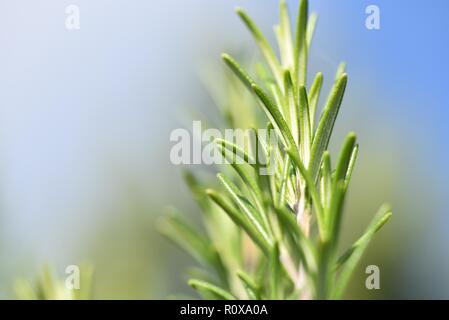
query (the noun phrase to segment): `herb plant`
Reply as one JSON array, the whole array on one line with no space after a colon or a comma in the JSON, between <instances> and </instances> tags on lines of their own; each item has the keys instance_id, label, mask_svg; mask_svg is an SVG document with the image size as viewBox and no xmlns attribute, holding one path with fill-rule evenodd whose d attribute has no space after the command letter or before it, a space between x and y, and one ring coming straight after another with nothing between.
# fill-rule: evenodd
<instances>
[{"instance_id":1,"label":"herb plant","mask_svg":"<svg viewBox=\"0 0 449 320\"><path fill-rule=\"evenodd\" d=\"M174 210L165 216L160 226L163 233L197 259L207 269L191 271L194 277L187 282L206 299L341 299L353 271L374 235L392 215L388 206L382 206L361 237L340 256L338 246L345 197L359 149L354 132L348 134L333 166L328 148L333 129L343 98L348 78L343 63L338 68L332 89L322 108L320 118L316 117L323 80L321 72L316 74L310 86L306 82L308 54L317 20L316 14L308 15L308 0L300 0L295 29L293 29L285 0L280 2L280 24L274 27L280 54L280 59L251 18L240 8L235 10L254 38L264 60L258 64L253 77L231 55L223 54L222 59L234 74L234 79L228 81L232 91L225 96L232 100L223 111L224 117L231 126L236 124L243 110L250 111L252 121L247 123L261 128L268 119L267 128L273 128L281 146L257 142L266 159L275 159L275 170L273 175L261 175L259 171L260 163L248 161L252 157L231 141L215 139L217 146L222 152L243 158L246 162L241 164L229 163L218 175L219 188L205 187L197 175L186 171L185 178L203 213L204 233L194 229L183 217ZM249 92L258 106L246 98ZM236 79L244 85L235 86ZM265 115L265 120L261 120L260 114Z\"/></svg>"}]
</instances>

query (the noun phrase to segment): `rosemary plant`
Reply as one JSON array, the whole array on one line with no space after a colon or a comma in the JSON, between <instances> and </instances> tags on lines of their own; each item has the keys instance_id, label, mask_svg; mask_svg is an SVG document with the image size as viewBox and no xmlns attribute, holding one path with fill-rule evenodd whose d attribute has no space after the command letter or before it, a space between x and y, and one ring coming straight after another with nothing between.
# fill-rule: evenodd
<instances>
[{"instance_id":1,"label":"rosemary plant","mask_svg":"<svg viewBox=\"0 0 449 320\"><path fill-rule=\"evenodd\" d=\"M162 219L161 231L214 273L195 270L193 278L187 282L205 298L236 299L337 299L341 297L354 269L374 235L392 215L388 206L382 206L361 237L340 256L338 250L344 201L359 149L355 133L349 133L333 166L327 149L344 94L348 78L343 63L338 68L332 89L322 108L321 117L316 117L323 80L321 72L316 74L310 86L306 82L308 55L317 19L316 14L308 15L308 0L300 0L296 28L292 27L286 2L282 0L280 4L280 24L274 27L280 54L280 59L251 18L240 8L235 10L254 38L263 58L253 77L228 53L221 56L235 76L244 86L232 85L233 93L226 96L233 98L240 97L246 106L233 101L243 109L251 111L255 120L261 111L281 142L281 146L257 142L266 159L275 159L275 172L271 175L261 175L258 169L261 163L248 161L252 157L231 141L216 139L216 145L222 152L243 158L247 163L231 163L218 174L219 188L213 189L204 186L193 172L184 173L187 183L202 210L206 232L202 233L196 230L173 210ZM232 126L238 118L238 110L224 109L224 116ZM244 95L251 94L260 109L252 103L247 104ZM257 119L255 124L260 128L265 126Z\"/></svg>"}]
</instances>

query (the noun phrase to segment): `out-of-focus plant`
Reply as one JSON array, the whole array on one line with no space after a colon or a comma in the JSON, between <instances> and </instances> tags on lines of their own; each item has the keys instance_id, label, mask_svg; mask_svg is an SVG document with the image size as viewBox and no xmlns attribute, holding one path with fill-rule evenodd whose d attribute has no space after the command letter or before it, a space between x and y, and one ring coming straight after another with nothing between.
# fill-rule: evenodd
<instances>
[{"instance_id":1,"label":"out-of-focus plant","mask_svg":"<svg viewBox=\"0 0 449 320\"><path fill-rule=\"evenodd\" d=\"M341 255L338 246L345 197L359 149L354 133L348 133L334 167L327 149L344 94L347 81L344 64L339 65L330 94L322 109L321 116L316 118L323 78L322 73L317 73L311 85L307 87L306 79L308 55L317 19L316 14L308 15L308 1L301 0L294 33L285 0L280 2L280 25L274 26L280 53L280 60L252 19L240 8L237 13L254 37L264 59L257 67L254 78L228 54L223 54L223 60L244 86L231 85L233 98L246 92L252 94L261 108L252 110L251 120L260 119L260 109L268 120L268 126L259 120L256 127L273 129L281 145L266 143L257 138L257 149L262 151L265 159L274 159L274 175L261 175L259 170L262 164L231 141L216 139L216 145L226 158L230 154L243 159L245 163L232 162L218 174L219 189L206 188L192 172L184 173L187 183L202 210L206 233L198 232L179 214L172 210L161 222L161 231L214 273L195 270L189 284L205 298L238 299L337 299L341 297L355 267L374 235L392 215L388 206L382 206L360 238ZM247 110L249 106L235 101L231 109L228 100L222 113L231 128L240 115L239 108Z\"/></svg>"},{"instance_id":2,"label":"out-of-focus plant","mask_svg":"<svg viewBox=\"0 0 449 320\"><path fill-rule=\"evenodd\" d=\"M92 287L93 267L89 264L83 264L79 270L79 288L71 288L66 284L64 280L57 278L49 267L45 266L39 276L35 281L30 281L26 279L18 279L15 284L15 290L16 298L22 300L87 300L92 299Z\"/></svg>"}]
</instances>

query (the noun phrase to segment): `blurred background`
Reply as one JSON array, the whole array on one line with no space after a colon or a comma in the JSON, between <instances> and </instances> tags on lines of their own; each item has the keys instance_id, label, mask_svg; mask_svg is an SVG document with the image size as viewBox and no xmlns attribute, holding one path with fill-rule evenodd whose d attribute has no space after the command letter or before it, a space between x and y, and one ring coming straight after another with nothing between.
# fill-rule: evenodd
<instances>
[{"instance_id":1,"label":"blurred background","mask_svg":"<svg viewBox=\"0 0 449 320\"><path fill-rule=\"evenodd\" d=\"M214 113L215 107L201 79L204 69L222 72L220 52L255 52L255 46L249 34L234 13L234 6L243 6L273 42L272 26L278 21L278 1L242 0L167 0L163 1L49 0L0 0L0 298L14 298L13 285L18 276L33 279L46 262L62 277L67 265L90 260L96 267L94 298L166 298L173 294L193 294L185 283L183 269L195 263L157 233L154 222L170 204L198 220L199 212L181 178L181 168L169 163L170 131L183 126L198 112ZM322 99L326 96L339 61L346 61L349 83L330 148L335 152L348 130L358 132L361 148L347 205L343 244L348 245L358 237L380 204L389 200L395 215L376 238L352 280L347 298L449 298L449 254L446 244L449 240L449 211L447 203L449 113L448 58L449 3L445 0L435 0L428 4L421 1L353 0L334 1L310 0L310 9L320 14L310 58L310 76L321 70L325 78ZM381 290L366 290L364 269L369 264L379 265L381 272ZM372 3L380 8L380 30L367 30L365 8ZM72 3L80 8L80 30L67 30L65 9ZM297 0L289 1L292 17L296 12Z\"/></svg>"}]
</instances>

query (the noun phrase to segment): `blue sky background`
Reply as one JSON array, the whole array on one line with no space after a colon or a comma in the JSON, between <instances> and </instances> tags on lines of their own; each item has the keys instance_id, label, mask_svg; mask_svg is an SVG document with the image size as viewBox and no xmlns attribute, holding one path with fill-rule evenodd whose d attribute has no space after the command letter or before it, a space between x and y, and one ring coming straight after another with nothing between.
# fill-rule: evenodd
<instances>
[{"instance_id":1,"label":"blue sky background","mask_svg":"<svg viewBox=\"0 0 449 320\"><path fill-rule=\"evenodd\" d=\"M253 41L233 12L235 5L244 6L272 41L272 25L278 20L277 1L238 0L206 0L126 1L85 0L71 1L0 0L0 233L2 256L8 257L2 267L2 292L7 295L10 276L20 273L29 275L46 260L62 266L89 255L102 226L122 220L129 213L128 200L130 190L136 190L149 206L148 215L158 215L166 204L188 205L189 197L182 185L178 169L169 164L169 132L180 125L178 118L204 102L205 91L199 80L199 70L206 65L220 65L219 54L223 51L237 52L243 48L254 49ZM448 242L449 214L447 207L448 152L449 46L449 2L444 0L422 1L364 1L346 0L338 1L310 0L311 10L319 12L319 21L311 56L311 72L322 71L329 82L339 62L347 61L350 80L342 116L337 128L336 142L349 129L356 131L366 152L359 160L374 167L360 165L374 176L383 171L394 171L394 183L389 186L398 213L389 234L396 241L415 240L408 244L402 277L397 280L403 292L398 294L414 297L449 297L449 258L444 244ZM76 3L81 9L81 31L69 31L64 28L65 6ZM365 25L365 7L371 3L380 7L381 30L366 30ZM367 181L368 187L382 189L384 181L380 178ZM292 12L296 9L296 1L289 1ZM146 263L154 263L151 256Z\"/></svg>"}]
</instances>

